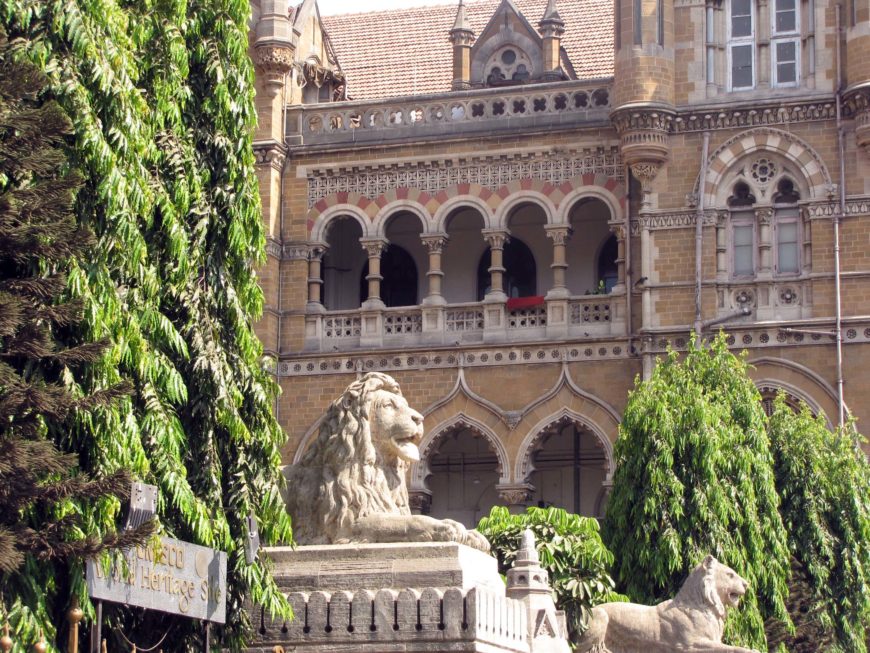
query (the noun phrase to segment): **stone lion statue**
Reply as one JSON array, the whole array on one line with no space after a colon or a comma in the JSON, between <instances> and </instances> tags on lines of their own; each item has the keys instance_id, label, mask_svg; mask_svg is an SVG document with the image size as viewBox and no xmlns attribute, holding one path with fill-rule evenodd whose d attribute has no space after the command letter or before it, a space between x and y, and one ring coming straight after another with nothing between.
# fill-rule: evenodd
<instances>
[{"instance_id":1,"label":"stone lion statue","mask_svg":"<svg viewBox=\"0 0 870 653\"><path fill-rule=\"evenodd\" d=\"M408 405L397 382L390 376L379 373L369 373L349 385L329 407L319 429L318 435L298 464L286 466L283 471L288 482L284 496L288 511L293 518L294 538L301 544L324 544L328 543L454 541L488 552L489 544L485 537L457 522L410 514L405 474L411 461L420 460L418 445L423 435L423 416Z\"/></svg>"},{"instance_id":2,"label":"stone lion statue","mask_svg":"<svg viewBox=\"0 0 870 653\"><path fill-rule=\"evenodd\" d=\"M727 608L736 607L748 588L748 583L730 568L708 555L691 573L675 597L653 607L628 603L609 603L593 608L588 629L578 641L577 653L670 653L674 651L702 653L757 653L749 649L721 643Z\"/></svg>"}]
</instances>

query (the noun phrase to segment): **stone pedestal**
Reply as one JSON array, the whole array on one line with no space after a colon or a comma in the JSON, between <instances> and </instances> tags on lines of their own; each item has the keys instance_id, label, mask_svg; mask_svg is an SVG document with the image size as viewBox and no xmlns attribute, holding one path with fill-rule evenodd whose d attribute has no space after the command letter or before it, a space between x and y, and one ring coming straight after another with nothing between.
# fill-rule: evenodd
<instances>
[{"instance_id":1,"label":"stone pedestal","mask_svg":"<svg viewBox=\"0 0 870 653\"><path fill-rule=\"evenodd\" d=\"M499 592L504 592L504 584L499 575L495 558L467 546L448 542L425 543L328 545L301 546L296 548L280 547L266 549L266 553L273 562L273 574L280 588L285 592L323 590L328 591L366 589L445 588L455 587L465 590L477 587Z\"/></svg>"},{"instance_id":2,"label":"stone pedestal","mask_svg":"<svg viewBox=\"0 0 870 653\"><path fill-rule=\"evenodd\" d=\"M292 651L335 653L434 653L443 651L478 653L536 653L535 642L541 642L540 628L529 624L529 610L520 587L508 598L494 558L464 545L452 543L415 543L407 544L349 544L265 549L265 553L272 561L275 578L294 610L295 619L286 623L276 622L258 610L250 615L258 637L247 650L251 653L288 653ZM556 650L548 646L540 648L545 653Z\"/></svg>"}]
</instances>

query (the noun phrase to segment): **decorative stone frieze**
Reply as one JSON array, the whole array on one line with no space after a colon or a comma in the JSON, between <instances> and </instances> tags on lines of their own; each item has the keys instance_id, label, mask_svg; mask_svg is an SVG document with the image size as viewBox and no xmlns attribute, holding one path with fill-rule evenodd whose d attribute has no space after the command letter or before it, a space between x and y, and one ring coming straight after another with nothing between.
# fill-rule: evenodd
<instances>
[{"instance_id":1,"label":"decorative stone frieze","mask_svg":"<svg viewBox=\"0 0 870 653\"><path fill-rule=\"evenodd\" d=\"M296 356L282 359L279 363L277 372L279 376L319 376L331 374L354 374L372 371L390 371L438 369L455 369L459 367L484 367L512 365L526 365L530 363L557 363L563 361L605 360L629 358L633 355L625 338L611 339L590 338L586 340L544 345L513 345L466 348L461 355L455 348L445 349L435 348L410 351L386 350L377 352L341 353ZM361 318L358 314L345 320L337 321L334 330L349 339L360 338Z\"/></svg>"},{"instance_id":2,"label":"decorative stone frieze","mask_svg":"<svg viewBox=\"0 0 870 653\"><path fill-rule=\"evenodd\" d=\"M413 161L389 164L332 168L314 168L308 170L308 207L312 207L322 198L335 193L353 193L374 199L393 188L408 187L434 194L445 189L462 184L475 184L494 190L513 181L526 178L540 179L556 185L587 174L601 175L620 181L624 180L624 166L617 147L558 152L549 151L504 154L495 156L451 158L423 161Z\"/></svg>"},{"instance_id":3,"label":"decorative stone frieze","mask_svg":"<svg viewBox=\"0 0 870 653\"><path fill-rule=\"evenodd\" d=\"M639 236L644 229L652 231L693 227L696 223L697 217L697 210L684 210L683 211L671 212L646 213L631 219L631 232L633 236ZM718 214L714 211L704 211L704 226L715 226Z\"/></svg>"},{"instance_id":4,"label":"decorative stone frieze","mask_svg":"<svg viewBox=\"0 0 870 653\"><path fill-rule=\"evenodd\" d=\"M727 129L739 129L752 127L834 120L836 116L836 105L832 97L813 102L803 102L785 105L779 103L769 106L754 105L750 108L716 107L705 110L703 108L678 112L671 125L671 132L678 133Z\"/></svg>"},{"instance_id":5,"label":"decorative stone frieze","mask_svg":"<svg viewBox=\"0 0 870 653\"><path fill-rule=\"evenodd\" d=\"M535 489L533 485L525 483L517 485L497 485L496 490L501 500L509 506L520 506L529 504L532 500Z\"/></svg>"},{"instance_id":6,"label":"decorative stone frieze","mask_svg":"<svg viewBox=\"0 0 870 653\"><path fill-rule=\"evenodd\" d=\"M654 177L659 168L668 158L670 150L668 135L671 129L675 114L672 109L643 107L639 108L629 107L615 110L611 115L611 120L620 138L620 151L626 164L633 167L639 164L649 167L638 171L649 177L650 173Z\"/></svg>"},{"instance_id":7,"label":"decorative stone frieze","mask_svg":"<svg viewBox=\"0 0 870 653\"><path fill-rule=\"evenodd\" d=\"M839 214L839 203L835 202L814 202L806 204L804 208L807 218L811 220L818 219L830 219ZM870 215L870 196L847 198L845 214L846 217L853 216ZM834 193L836 193L836 186Z\"/></svg>"}]
</instances>

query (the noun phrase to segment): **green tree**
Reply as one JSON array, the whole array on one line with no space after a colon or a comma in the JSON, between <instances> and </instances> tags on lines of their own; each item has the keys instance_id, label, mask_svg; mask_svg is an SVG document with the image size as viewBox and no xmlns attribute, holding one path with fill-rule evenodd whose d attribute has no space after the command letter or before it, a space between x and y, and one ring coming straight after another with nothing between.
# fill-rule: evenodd
<instances>
[{"instance_id":1,"label":"green tree","mask_svg":"<svg viewBox=\"0 0 870 653\"><path fill-rule=\"evenodd\" d=\"M785 607L789 561L785 529L780 517L765 417L758 392L748 376L745 358L730 354L723 333L709 345L697 346L694 339L685 357L672 352L657 364L649 380L638 381L628 400L615 449L617 464L604 530L604 540L618 555L616 573L618 584L635 602L654 603L674 596L693 567L709 552L734 569L750 583L750 590L726 624L726 638L733 643L765 649L764 619L770 617L789 623Z\"/></svg>"},{"instance_id":2,"label":"green tree","mask_svg":"<svg viewBox=\"0 0 870 653\"><path fill-rule=\"evenodd\" d=\"M614 557L602 542L597 520L569 513L562 509L529 507L525 513L513 515L504 507L494 506L488 516L480 520L478 530L488 538L498 561L500 573L504 574L513 564L520 545L520 538L525 529L531 529L536 539L536 546L542 566L548 572L557 607L565 610L571 639L585 631L591 608L602 603L626 599L614 591L615 584L609 573Z\"/></svg>"},{"instance_id":3,"label":"green tree","mask_svg":"<svg viewBox=\"0 0 870 653\"><path fill-rule=\"evenodd\" d=\"M69 119L56 102L40 97L47 81L33 64L12 59L6 34L0 28L0 417L0 595L4 614L10 615L23 642L36 642L38 625L45 619L53 621L60 615L52 606L56 587L65 584L70 563L105 550L144 542L153 524L132 531L96 533L86 531L78 508L93 509L98 501L116 507L129 493L131 477L125 469L93 480L76 471L79 456L61 453L53 443L69 428L73 414L108 408L115 398L129 391L121 385L86 396L74 396L62 381L65 374L99 359L106 343L65 343L65 334L81 317L81 303L62 299L71 258L82 255L93 242L91 234L76 225L72 200L82 181L70 170L64 148L72 129Z\"/></svg>"},{"instance_id":4,"label":"green tree","mask_svg":"<svg viewBox=\"0 0 870 653\"><path fill-rule=\"evenodd\" d=\"M789 606L797 631L794 637L775 628L775 639L784 643L789 651L797 651L802 639L812 647L805 650L834 650L852 653L866 653L870 619L870 466L860 444L863 440L851 423L833 433L826 426L824 415L814 417L804 403L796 414L779 394L769 421L769 428L777 489L781 500L780 512L788 534L788 543L794 569Z\"/></svg>"},{"instance_id":5,"label":"green tree","mask_svg":"<svg viewBox=\"0 0 870 653\"><path fill-rule=\"evenodd\" d=\"M261 560L249 565L245 560L246 516L255 515L265 544L291 540L290 525L280 495L279 447L284 437L271 411L277 387L262 360L262 348L252 329L264 302L254 268L266 258L251 138L255 117L252 65L247 55L249 0L2 0L0 17L20 55L37 64L49 79L50 92L73 119L70 158L85 182L75 204L78 223L93 230L97 240L86 256L73 260L68 275L68 292L82 303L84 320L72 335L85 341L107 341L110 347L99 361L63 377L72 393L83 396L128 381L134 392L111 406L78 415L75 425L58 443L64 450L77 454L85 471L100 476L122 468L159 487L158 515L168 534L228 552L227 626L220 632L225 646L239 647L252 629L242 605L247 598L278 616L289 617L289 607ZM166 651L201 645L201 627L179 618L163 646ZM103 533L113 527L117 507L100 502L95 510L81 513L87 532ZM153 642L153 628L127 611L107 615L144 643ZM69 589L84 599L83 579L77 579Z\"/></svg>"}]
</instances>

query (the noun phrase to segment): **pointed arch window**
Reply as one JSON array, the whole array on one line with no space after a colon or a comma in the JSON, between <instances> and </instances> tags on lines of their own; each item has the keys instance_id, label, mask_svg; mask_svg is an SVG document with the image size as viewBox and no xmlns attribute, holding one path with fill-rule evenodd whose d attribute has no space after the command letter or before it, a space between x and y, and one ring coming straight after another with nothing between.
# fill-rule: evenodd
<instances>
[{"instance_id":1,"label":"pointed arch window","mask_svg":"<svg viewBox=\"0 0 870 653\"><path fill-rule=\"evenodd\" d=\"M755 255L756 230L754 205L756 200L749 187L745 182L738 182L734 187L734 191L728 202L731 213L732 239L732 269L734 277L749 277L754 276L756 268Z\"/></svg>"}]
</instances>

